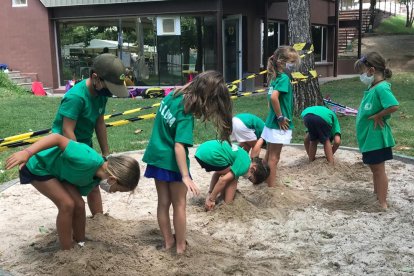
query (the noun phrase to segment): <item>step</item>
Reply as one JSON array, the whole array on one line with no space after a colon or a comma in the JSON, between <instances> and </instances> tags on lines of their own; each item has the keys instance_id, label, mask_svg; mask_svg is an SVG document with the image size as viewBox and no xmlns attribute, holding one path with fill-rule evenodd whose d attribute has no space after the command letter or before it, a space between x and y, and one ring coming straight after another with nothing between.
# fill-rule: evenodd
<instances>
[{"instance_id":1,"label":"step","mask_svg":"<svg viewBox=\"0 0 414 276\"><path fill-rule=\"evenodd\" d=\"M28 83L18 83L17 85L24 88L29 91L32 91L32 83L30 82L26 82Z\"/></svg>"},{"instance_id":2,"label":"step","mask_svg":"<svg viewBox=\"0 0 414 276\"><path fill-rule=\"evenodd\" d=\"M9 71L7 74L9 78L12 77L18 77L22 76L19 74L22 72L18 71Z\"/></svg>"},{"instance_id":3,"label":"step","mask_svg":"<svg viewBox=\"0 0 414 276\"><path fill-rule=\"evenodd\" d=\"M17 84L24 83L28 83L32 81L33 80L29 77L24 77L20 76L18 77L9 77L9 79L13 82Z\"/></svg>"}]
</instances>

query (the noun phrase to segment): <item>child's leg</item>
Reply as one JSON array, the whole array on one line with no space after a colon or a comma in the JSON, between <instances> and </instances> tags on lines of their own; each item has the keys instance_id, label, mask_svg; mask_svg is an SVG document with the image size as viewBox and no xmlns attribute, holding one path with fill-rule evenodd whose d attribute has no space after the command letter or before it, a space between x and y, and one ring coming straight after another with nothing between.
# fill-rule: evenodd
<instances>
[{"instance_id":1,"label":"child's leg","mask_svg":"<svg viewBox=\"0 0 414 276\"><path fill-rule=\"evenodd\" d=\"M82 197L76 187L72 185L65 183L63 183L64 187L70 195L75 204L74 209L74 214L72 222L73 233L73 237L76 242L81 242L85 241L85 230L86 220L85 203Z\"/></svg>"},{"instance_id":2,"label":"child's leg","mask_svg":"<svg viewBox=\"0 0 414 276\"><path fill-rule=\"evenodd\" d=\"M329 139L327 139L324 144L324 150L327 161L331 164L334 164L334 159L333 154L332 145Z\"/></svg>"},{"instance_id":3,"label":"child's leg","mask_svg":"<svg viewBox=\"0 0 414 276\"><path fill-rule=\"evenodd\" d=\"M169 187L170 183L164 182L166 181L161 181L155 180L158 198L157 212L157 216L158 222L164 241L164 245L166 249L171 248L174 244L174 238L172 234L171 227L169 211L171 205L171 201Z\"/></svg>"},{"instance_id":4,"label":"child's leg","mask_svg":"<svg viewBox=\"0 0 414 276\"><path fill-rule=\"evenodd\" d=\"M103 213L103 208L101 195L100 190L98 186L96 186L87 196L87 200L89 208L93 216L98 213L104 214Z\"/></svg>"},{"instance_id":5,"label":"child's leg","mask_svg":"<svg viewBox=\"0 0 414 276\"><path fill-rule=\"evenodd\" d=\"M224 190L224 199L225 203L230 203L234 200L236 191L237 189L237 185L238 181L239 180L235 179L228 184L227 184Z\"/></svg>"},{"instance_id":6,"label":"child's leg","mask_svg":"<svg viewBox=\"0 0 414 276\"><path fill-rule=\"evenodd\" d=\"M70 195L60 182L56 179L52 179L45 181L33 181L32 184L38 191L50 199L58 208L58 213L56 221L57 230L59 239L60 245L63 250L67 250L72 248L72 222L74 210L75 203Z\"/></svg>"},{"instance_id":7,"label":"child's leg","mask_svg":"<svg viewBox=\"0 0 414 276\"><path fill-rule=\"evenodd\" d=\"M178 255L184 252L186 248L186 201L187 187L181 182L173 182L169 184L170 190L170 196L173 207L173 222L175 231L176 243L176 248Z\"/></svg>"},{"instance_id":8,"label":"child's leg","mask_svg":"<svg viewBox=\"0 0 414 276\"><path fill-rule=\"evenodd\" d=\"M369 166L373 174L374 190L374 191L377 195L377 197L381 206L385 209L387 208L387 203L386 199L387 197L388 183L388 179L385 170L385 162L381 162L383 163L375 164L370 164Z\"/></svg>"},{"instance_id":9,"label":"child's leg","mask_svg":"<svg viewBox=\"0 0 414 276\"><path fill-rule=\"evenodd\" d=\"M309 152L310 140L309 135L310 134L306 133L304 139L304 146L307 154L309 157Z\"/></svg>"},{"instance_id":10,"label":"child's leg","mask_svg":"<svg viewBox=\"0 0 414 276\"><path fill-rule=\"evenodd\" d=\"M310 162L314 161L315 159L316 154L317 150L318 141L317 140L315 141L309 141L309 146L308 157Z\"/></svg>"},{"instance_id":11,"label":"child's leg","mask_svg":"<svg viewBox=\"0 0 414 276\"><path fill-rule=\"evenodd\" d=\"M276 177L277 165L279 161L280 157L281 149L282 151L283 144L278 144L268 143L267 152L268 159L267 161L270 168L270 172L269 176L265 181L268 185L268 187L274 187L276 184Z\"/></svg>"}]
</instances>

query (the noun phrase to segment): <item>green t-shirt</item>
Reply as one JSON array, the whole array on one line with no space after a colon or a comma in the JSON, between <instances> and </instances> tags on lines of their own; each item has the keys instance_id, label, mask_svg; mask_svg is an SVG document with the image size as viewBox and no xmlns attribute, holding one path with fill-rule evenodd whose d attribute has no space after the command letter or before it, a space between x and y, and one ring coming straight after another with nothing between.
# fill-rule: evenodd
<instances>
[{"instance_id":1,"label":"green t-shirt","mask_svg":"<svg viewBox=\"0 0 414 276\"><path fill-rule=\"evenodd\" d=\"M100 179L95 178L96 171L103 165L104 161L101 155L100 155L92 148L85 144L71 140L63 152L57 147L44 150L32 156L25 165L32 174L40 176L51 175L55 177L60 181L65 181L77 187L81 195L86 196L99 183Z\"/></svg>"},{"instance_id":2,"label":"green t-shirt","mask_svg":"<svg viewBox=\"0 0 414 276\"><path fill-rule=\"evenodd\" d=\"M356 120L356 131L359 148L361 152L366 152L394 146L395 142L388 121L391 116L389 115L384 117L384 127L377 126L374 130L374 120L368 118L390 107L399 105L391 90L391 84L385 81L383 81L365 91L358 112Z\"/></svg>"},{"instance_id":3,"label":"green t-shirt","mask_svg":"<svg viewBox=\"0 0 414 276\"><path fill-rule=\"evenodd\" d=\"M187 164L189 166L188 150L187 147L193 146L193 138L194 118L192 114L184 114L183 95L181 95L174 97L174 92L172 92L163 99L160 105L155 118L152 133L150 139L142 160L146 163L157 167L172 171L179 172L179 169L176 161L174 147L175 143L181 143L185 145Z\"/></svg>"},{"instance_id":4,"label":"green t-shirt","mask_svg":"<svg viewBox=\"0 0 414 276\"><path fill-rule=\"evenodd\" d=\"M255 115L248 113L241 113L234 116L241 120L246 127L254 131L257 138L258 139L260 138L265 124L263 120Z\"/></svg>"},{"instance_id":5,"label":"green t-shirt","mask_svg":"<svg viewBox=\"0 0 414 276\"><path fill-rule=\"evenodd\" d=\"M54 121L52 127L52 132L62 134L63 118L64 117L77 121L74 133L77 141L92 146L92 137L98 117L105 114L105 108L108 98L104 96L94 96L90 95L87 85L85 80L77 84L66 93L62 99Z\"/></svg>"},{"instance_id":6,"label":"green t-shirt","mask_svg":"<svg viewBox=\"0 0 414 276\"><path fill-rule=\"evenodd\" d=\"M275 79L271 81L269 87L267 96L269 105L269 112L265 123L266 127L273 129L279 129L279 125L277 119L277 117L274 111L271 100L271 96L276 89L279 93L279 99L282 115L290 120L289 129L293 129L293 91L289 76L285 73L279 73Z\"/></svg>"},{"instance_id":7,"label":"green t-shirt","mask_svg":"<svg viewBox=\"0 0 414 276\"><path fill-rule=\"evenodd\" d=\"M308 114L312 114L318 116L324 120L331 128L331 135L329 136L333 137L337 134L341 134L340 124L336 115L333 111L328 108L324 106L310 106L312 107L307 107L301 114L301 118L302 118Z\"/></svg>"},{"instance_id":8,"label":"green t-shirt","mask_svg":"<svg viewBox=\"0 0 414 276\"><path fill-rule=\"evenodd\" d=\"M196 151L195 156L204 162L210 165L218 167L222 167L229 166L235 177L237 178L247 173L251 163L251 160L247 152L240 147L235 144L231 145L226 141L221 142L217 140L211 140L201 144Z\"/></svg>"}]
</instances>

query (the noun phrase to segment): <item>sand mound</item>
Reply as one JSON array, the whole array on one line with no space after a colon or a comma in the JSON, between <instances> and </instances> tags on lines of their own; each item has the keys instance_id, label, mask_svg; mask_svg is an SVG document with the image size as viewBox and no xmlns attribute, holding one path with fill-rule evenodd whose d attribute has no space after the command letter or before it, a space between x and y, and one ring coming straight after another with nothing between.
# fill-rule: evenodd
<instances>
[{"instance_id":1,"label":"sand mound","mask_svg":"<svg viewBox=\"0 0 414 276\"><path fill-rule=\"evenodd\" d=\"M187 206L188 250L183 256L177 256L173 250L167 251L157 250L162 241L156 218L157 196L152 180L142 179L138 192L131 196L124 194L103 194L104 209L107 214L87 219L87 240L84 247L63 252L58 250L55 222L57 210L51 202L40 194L30 185L15 185L0 194L0 220L2 239L0 246L0 267L16 275L226 275L356 275L371 273L377 275L402 275L414 271L414 246L412 205L414 201L414 166L395 161L387 162L387 171L390 181L389 199L391 207L386 213L378 209L372 190L371 174L368 168L362 164L358 153L342 150L337 151L335 167L329 166L321 155L315 162L309 164L303 149L284 147L278 171L279 187L269 188L262 184L254 186L244 179L240 179L235 202L227 205L220 203L213 212L204 212L204 197L189 197ZM204 196L208 189L210 175L198 167L193 159L191 171Z\"/></svg>"}]
</instances>

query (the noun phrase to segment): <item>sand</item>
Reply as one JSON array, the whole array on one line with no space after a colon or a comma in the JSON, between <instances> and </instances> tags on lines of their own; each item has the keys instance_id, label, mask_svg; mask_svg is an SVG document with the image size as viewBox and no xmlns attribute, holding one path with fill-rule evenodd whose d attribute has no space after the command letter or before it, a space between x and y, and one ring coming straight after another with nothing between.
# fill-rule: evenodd
<instances>
[{"instance_id":1,"label":"sand","mask_svg":"<svg viewBox=\"0 0 414 276\"><path fill-rule=\"evenodd\" d=\"M84 247L66 251L58 251L55 223L57 211L52 202L40 194L30 185L15 185L0 194L0 268L14 275L365 275L407 275L414 272L414 227L413 212L414 190L414 166L393 160L388 162L386 167L390 182L389 195L389 210L385 212L378 208L373 192L371 174L368 168L362 164L359 153L340 149L336 155L337 163L335 167L328 166L319 149L317 161L309 164L302 148L284 147L279 168L279 187L270 189L263 185L254 186L244 179L240 179L235 202L228 205L220 204L213 212L204 212L203 205L209 182L209 174L201 170L193 158L194 150L190 150L192 175L202 191L202 197L188 197L187 217L188 225L188 250L183 256L177 256L173 250L164 252L156 249L162 242L156 218L156 207L157 197L153 181L143 178L136 193L131 196L127 194L107 194L102 191L105 214L87 219L87 240ZM133 154L140 160L142 152Z\"/></svg>"}]
</instances>

